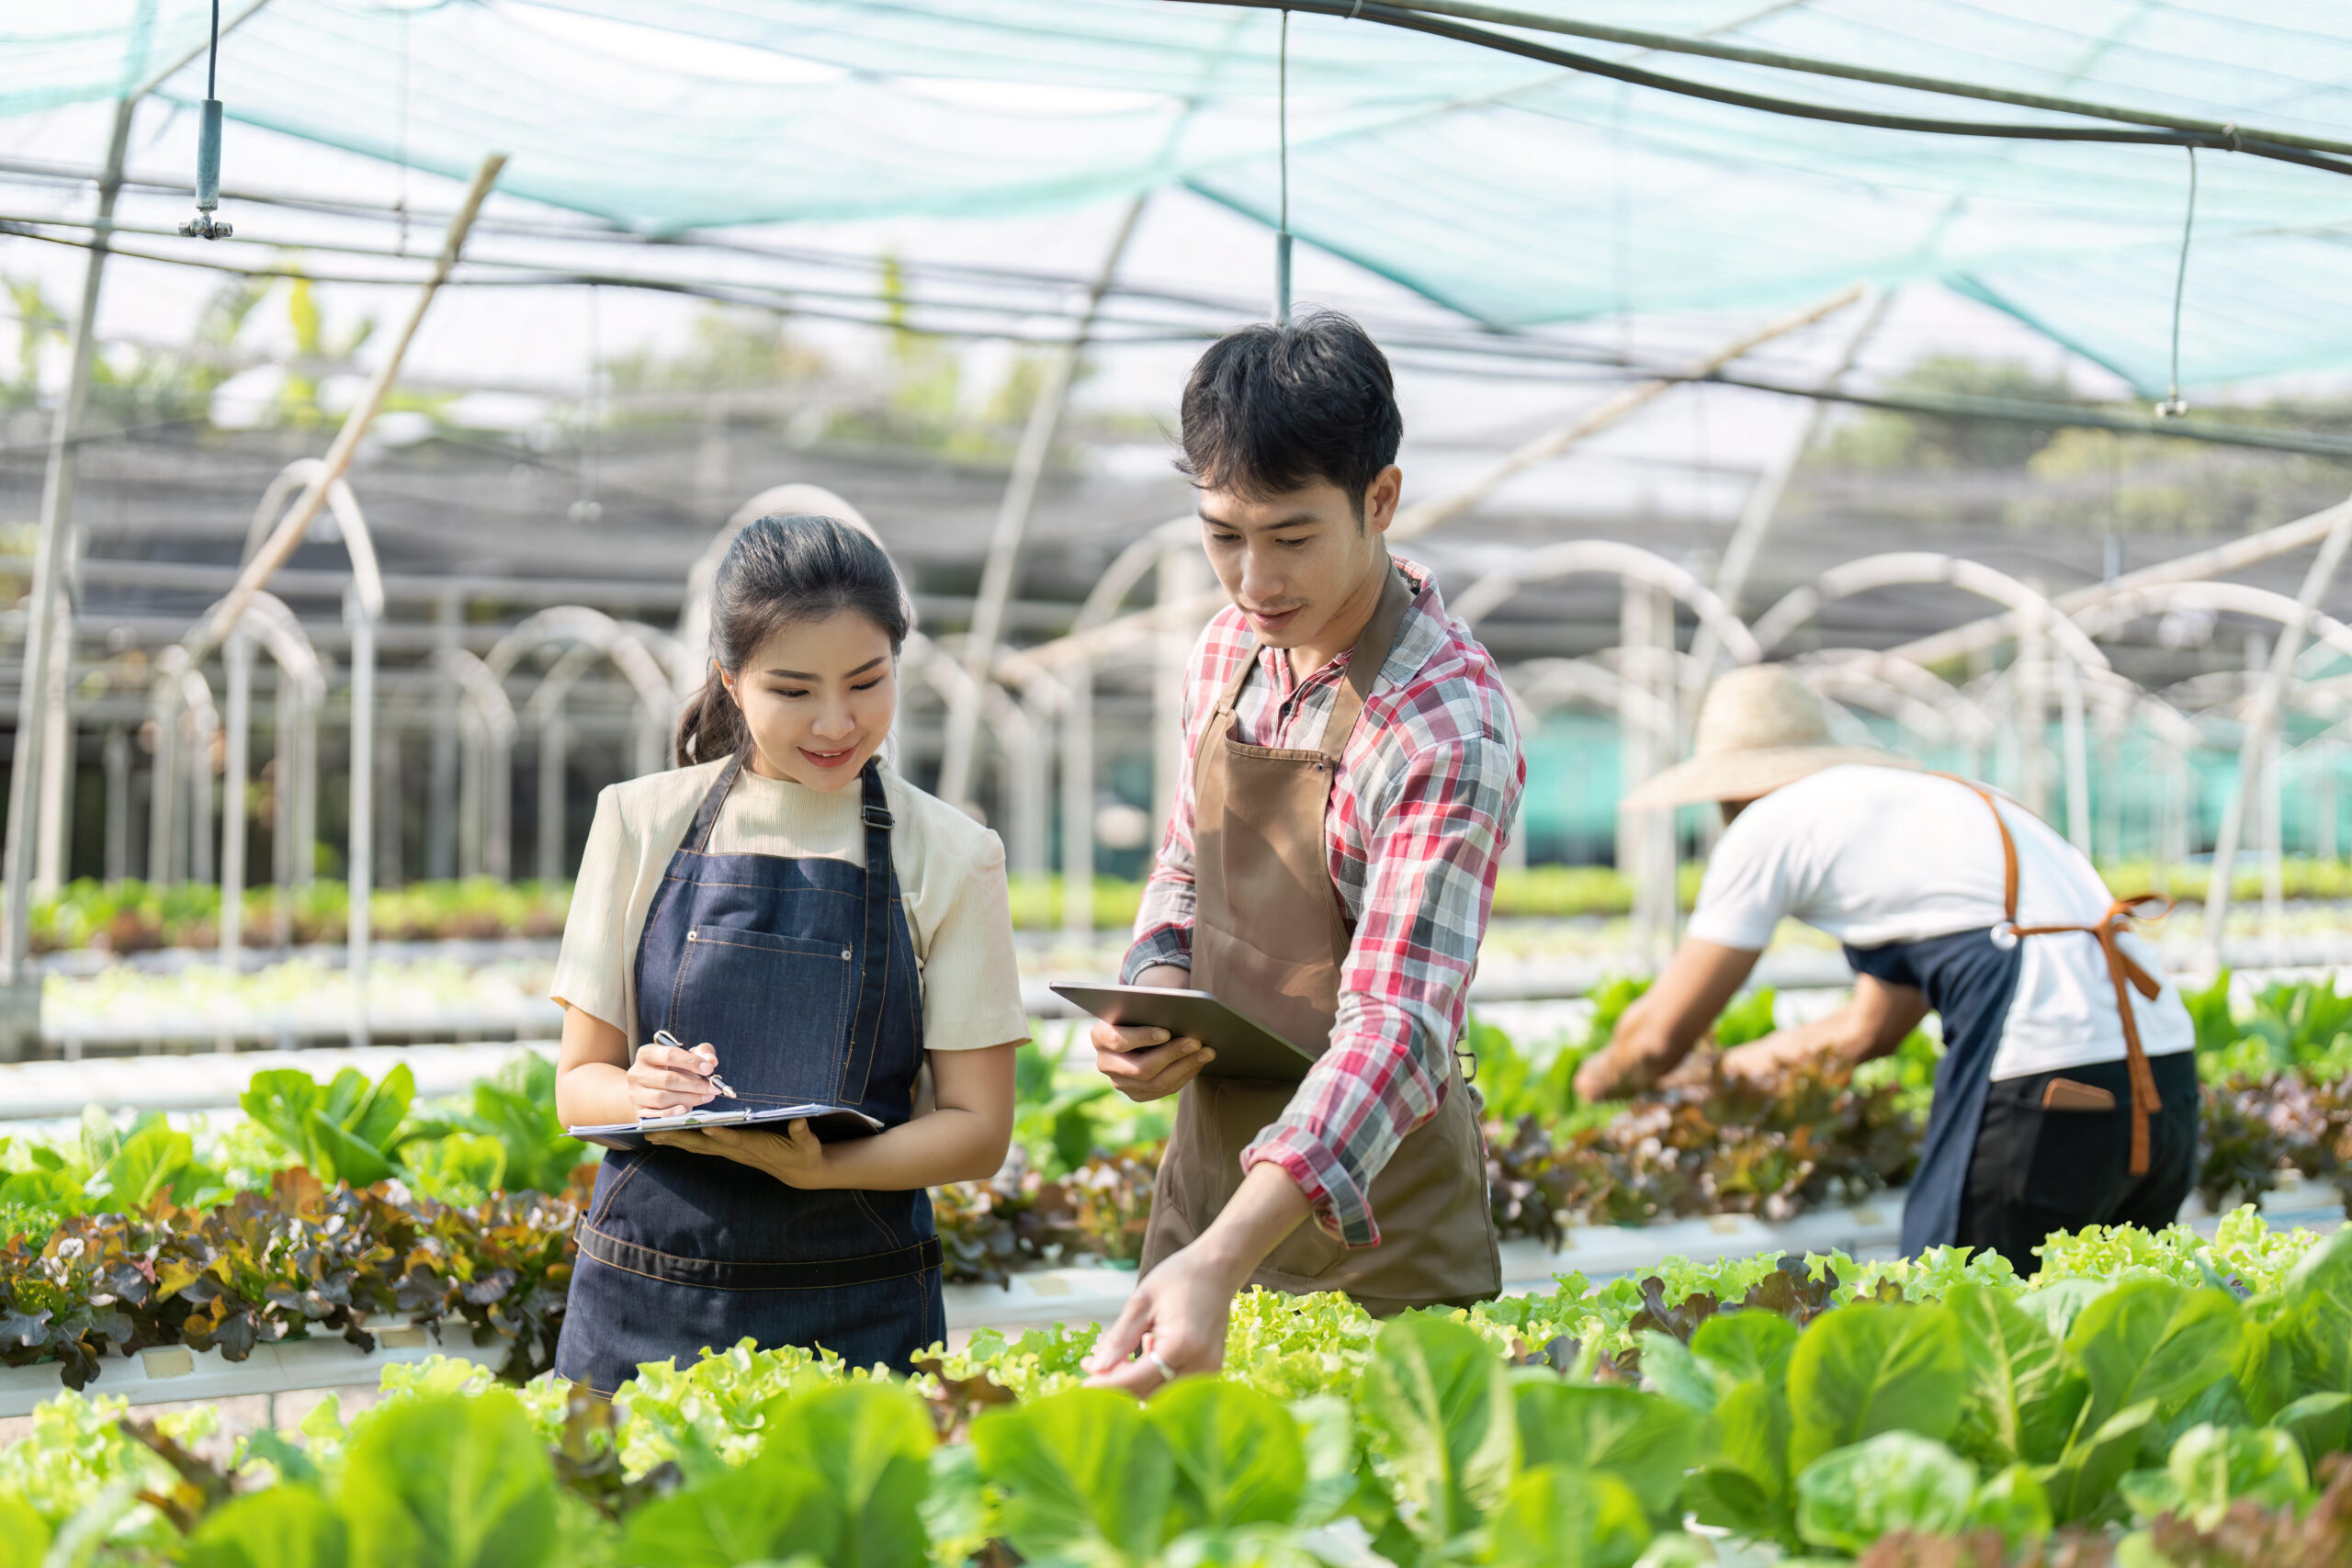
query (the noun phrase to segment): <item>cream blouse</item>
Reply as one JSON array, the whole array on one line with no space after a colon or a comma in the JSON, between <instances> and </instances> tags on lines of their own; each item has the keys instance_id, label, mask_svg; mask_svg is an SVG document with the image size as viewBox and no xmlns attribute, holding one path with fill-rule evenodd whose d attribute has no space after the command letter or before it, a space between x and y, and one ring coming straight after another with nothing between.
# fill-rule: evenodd
<instances>
[{"instance_id":1,"label":"cream blouse","mask_svg":"<svg viewBox=\"0 0 2352 1568\"><path fill-rule=\"evenodd\" d=\"M895 818L890 847L921 976L925 1050L948 1052L981 1048L1028 1038L1011 924L1004 851L997 834L884 768L886 803ZM551 988L552 998L620 1028L637 1039L633 968L650 902L704 796L725 764L722 760L618 783L601 792L571 902ZM745 767L721 807L708 852L863 861L865 843L860 788L854 784L830 793L757 774Z\"/></svg>"}]
</instances>

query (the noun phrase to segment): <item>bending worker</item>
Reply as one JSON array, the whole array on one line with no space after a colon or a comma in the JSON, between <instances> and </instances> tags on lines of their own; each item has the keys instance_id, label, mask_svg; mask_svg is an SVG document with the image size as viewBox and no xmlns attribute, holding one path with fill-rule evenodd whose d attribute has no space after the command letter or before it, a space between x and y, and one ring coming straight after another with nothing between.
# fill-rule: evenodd
<instances>
[{"instance_id":1,"label":"bending worker","mask_svg":"<svg viewBox=\"0 0 2352 1568\"><path fill-rule=\"evenodd\" d=\"M1429 571L1390 556L1386 535L1398 503L1400 419L1386 358L1351 320L1313 311L1228 334L1202 355L1181 400L1183 466L1196 486L1204 553L1231 602L1207 626L1186 669L1182 744L1186 770L1122 971L1128 984L1205 989L1319 1056L1298 1086L1197 1076L1213 1048L1159 1031L1094 1026L1098 1066L1131 1100L1180 1096L1172 1135L1158 1172L1136 1290L1090 1363L1099 1380L1136 1392L1221 1365L1232 1295L1249 1281L1296 1293L1343 1289L1375 1313L1492 1296L1501 1282L1475 1105L1455 1058L1469 978L1490 909L1498 856L1524 775L1508 697L1487 652L1448 612Z\"/></svg>"},{"instance_id":2,"label":"bending worker","mask_svg":"<svg viewBox=\"0 0 2352 1568\"><path fill-rule=\"evenodd\" d=\"M1727 825L1709 861L1687 936L1653 987L1623 1014L1610 1045L1581 1065L1575 1088L1589 1100L1617 1097L1649 1085L1683 1060L1745 980L1783 916L1838 937L1857 976L1853 999L1832 1015L1726 1053L1726 1074L1761 1079L1815 1055L1853 1064L1891 1053L1931 1009L1940 1014L1944 1043L1920 1164L1904 1215L1905 1252L1953 1243L1999 1251L2024 1275L2047 1235L2092 1224L2169 1224L2193 1183L2199 1117L2192 1022L2151 946L2124 929L2139 899L2113 899L2087 858L2017 802L1885 752L1832 746L1819 700L1786 667L1765 665L1728 672L1706 694L1692 759L1657 775L1626 797L1624 810L1717 801Z\"/></svg>"}]
</instances>

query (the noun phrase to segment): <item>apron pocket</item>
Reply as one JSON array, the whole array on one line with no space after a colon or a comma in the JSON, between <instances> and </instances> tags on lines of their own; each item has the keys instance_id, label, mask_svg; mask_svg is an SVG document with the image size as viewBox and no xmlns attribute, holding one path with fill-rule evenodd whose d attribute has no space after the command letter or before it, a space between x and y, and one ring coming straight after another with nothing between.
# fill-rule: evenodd
<instances>
[{"instance_id":1,"label":"apron pocket","mask_svg":"<svg viewBox=\"0 0 2352 1568\"><path fill-rule=\"evenodd\" d=\"M718 1050L719 1069L748 1100L838 1100L854 967L850 948L836 942L707 924L690 929L665 1025L689 1046L707 1041Z\"/></svg>"},{"instance_id":2,"label":"apron pocket","mask_svg":"<svg viewBox=\"0 0 2352 1568\"><path fill-rule=\"evenodd\" d=\"M2017 1195L2028 1206L2083 1216L2086 1224L2108 1213L2125 1183L2130 1150L2130 1111L2122 1095L2112 1109L2067 1109L2064 1101L2074 1097L2062 1091L2057 1104L2043 1104L2043 1084L2039 1078L2025 1080L2033 1086L2032 1103L2018 1103L1999 1095L1986 1111L1990 1122L1997 1107L2011 1126L2012 1146L2019 1156ZM2075 1084L2087 1073L2077 1067L2062 1076Z\"/></svg>"}]
</instances>

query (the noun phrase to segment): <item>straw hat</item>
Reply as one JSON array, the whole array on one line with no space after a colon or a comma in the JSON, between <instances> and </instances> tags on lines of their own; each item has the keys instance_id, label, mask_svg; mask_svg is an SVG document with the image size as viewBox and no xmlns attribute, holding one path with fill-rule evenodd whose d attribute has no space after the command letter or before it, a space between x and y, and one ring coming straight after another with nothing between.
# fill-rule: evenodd
<instances>
[{"instance_id":1,"label":"straw hat","mask_svg":"<svg viewBox=\"0 0 2352 1568\"><path fill-rule=\"evenodd\" d=\"M1838 764L1858 763L1915 769L1920 764L1904 756L1873 748L1834 745L1821 701L1786 664L1765 664L1738 668L1721 676L1707 692L1698 717L1693 757L1651 777L1621 800L1621 811L1716 801L1752 799L1809 774Z\"/></svg>"}]
</instances>

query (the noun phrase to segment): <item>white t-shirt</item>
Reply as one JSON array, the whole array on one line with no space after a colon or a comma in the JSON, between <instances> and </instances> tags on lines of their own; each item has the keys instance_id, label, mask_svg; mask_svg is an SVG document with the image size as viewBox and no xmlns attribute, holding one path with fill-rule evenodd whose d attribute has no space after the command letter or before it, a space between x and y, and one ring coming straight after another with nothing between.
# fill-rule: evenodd
<instances>
[{"instance_id":1,"label":"white t-shirt","mask_svg":"<svg viewBox=\"0 0 2352 1568\"><path fill-rule=\"evenodd\" d=\"M1853 947L1868 949L1996 926L2005 919L2003 860L1997 829L1982 797L1953 780L1903 769L1849 763L1811 774L1754 801L1726 828L1708 863L1689 935L1726 947L1761 951L1782 917L1797 919ZM2064 932L2022 939L2018 980L1991 1076L2002 1079L2124 1058L2126 1049L2106 961L2094 937ZM1996 795L2016 845L2019 867L2018 925L2089 925L2104 916L2112 897L2089 862L2051 827L2011 800ZM2153 1002L2131 991L2143 1048L2151 1056L2192 1049L2194 1027L2151 944L2126 933L2122 946L2163 987Z\"/></svg>"},{"instance_id":2,"label":"white t-shirt","mask_svg":"<svg viewBox=\"0 0 2352 1568\"><path fill-rule=\"evenodd\" d=\"M894 817L891 852L921 976L925 1050L956 1052L1027 1039L1010 915L1004 852L996 834L886 768L882 773L887 805ZM551 989L554 998L636 1035L634 968L646 916L667 866L724 763L722 760L618 783L601 792L571 902ZM709 852L863 861L865 850L861 789L854 784L830 793L756 774L745 768L729 794L711 835Z\"/></svg>"}]
</instances>

